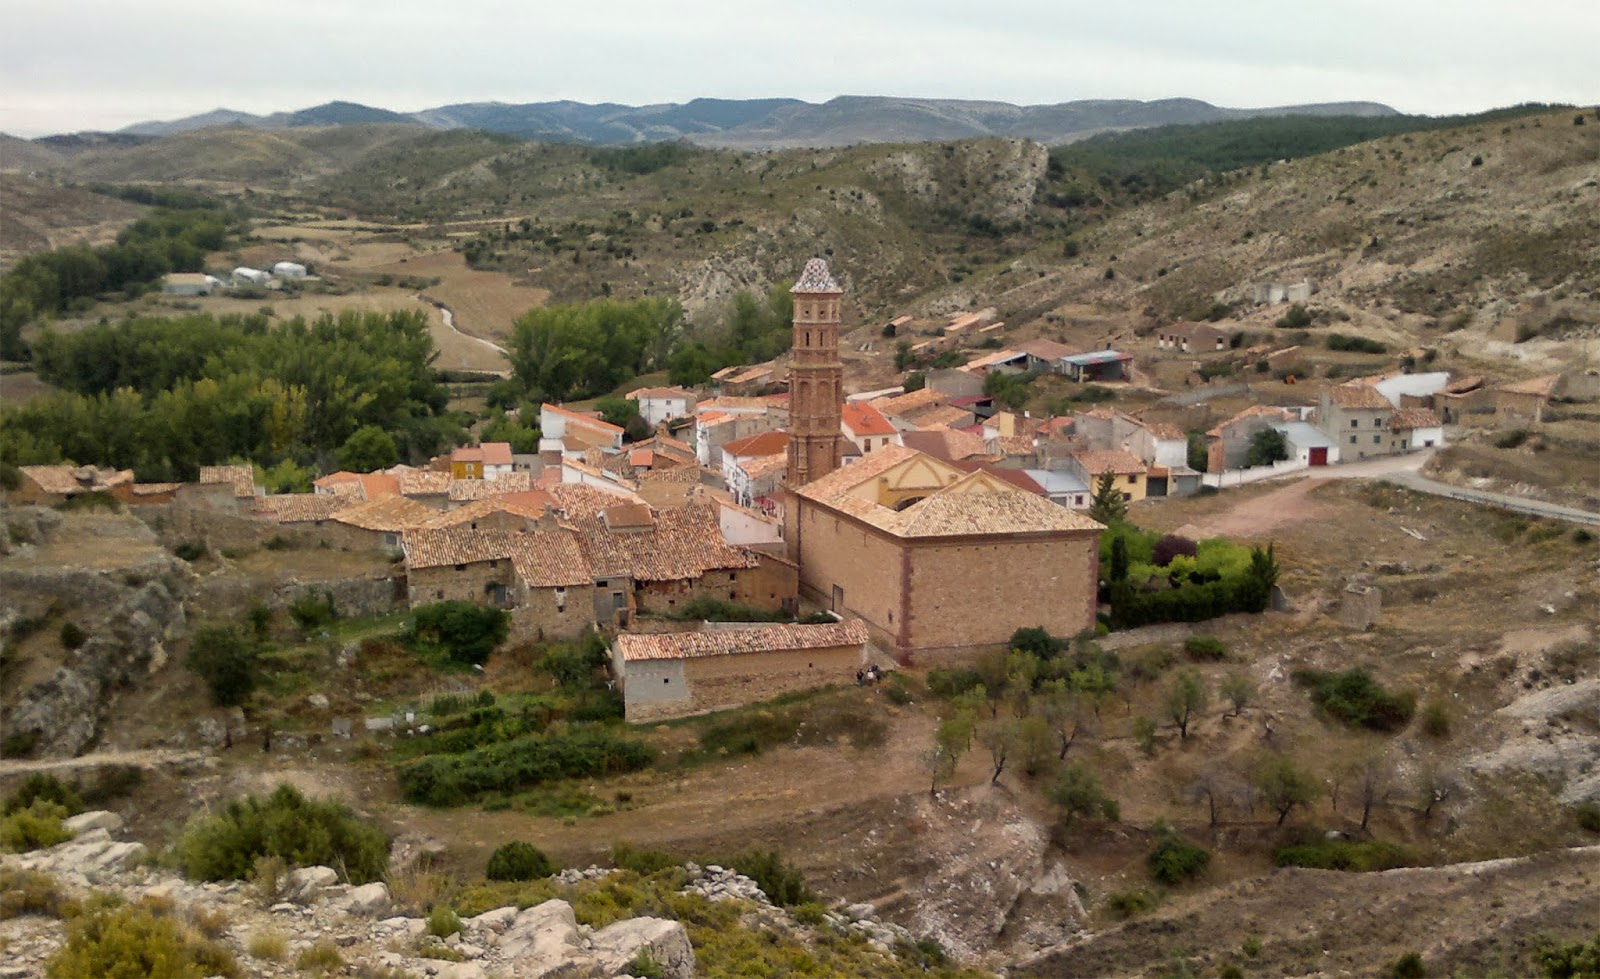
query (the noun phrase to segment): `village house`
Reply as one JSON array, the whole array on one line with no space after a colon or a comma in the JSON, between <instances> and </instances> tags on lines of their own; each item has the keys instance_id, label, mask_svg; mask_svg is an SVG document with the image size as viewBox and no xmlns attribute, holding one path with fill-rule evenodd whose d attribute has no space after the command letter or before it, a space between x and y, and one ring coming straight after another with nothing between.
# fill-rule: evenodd
<instances>
[{"instance_id":1,"label":"village house","mask_svg":"<svg viewBox=\"0 0 1600 979\"><path fill-rule=\"evenodd\" d=\"M447 500L451 506L508 494L528 492L534 488L534 477L529 473L512 470L480 479L470 479L452 480L447 493Z\"/></svg>"},{"instance_id":2,"label":"village house","mask_svg":"<svg viewBox=\"0 0 1600 979\"><path fill-rule=\"evenodd\" d=\"M1098 489L1100 479L1106 475L1112 476L1115 488L1121 491L1126 502L1135 502L1147 498L1147 480L1149 465L1142 460L1126 451L1114 449L1087 449L1068 456L1068 471L1094 491Z\"/></svg>"},{"instance_id":3,"label":"village house","mask_svg":"<svg viewBox=\"0 0 1600 979\"><path fill-rule=\"evenodd\" d=\"M1252 440L1256 433L1280 423L1300 420L1298 413L1280 407L1256 405L1245 409L1206 432L1207 448L1207 472L1214 474L1243 467L1250 450Z\"/></svg>"},{"instance_id":4,"label":"village house","mask_svg":"<svg viewBox=\"0 0 1600 979\"><path fill-rule=\"evenodd\" d=\"M420 528L438 515L436 510L402 496L389 496L349 506L336 511L323 531L330 545L352 550L368 550L399 549L404 532Z\"/></svg>"},{"instance_id":5,"label":"village house","mask_svg":"<svg viewBox=\"0 0 1600 979\"><path fill-rule=\"evenodd\" d=\"M164 279L162 291L164 295L193 297L209 295L224 285L221 279L204 273L186 273L177 272L167 274Z\"/></svg>"},{"instance_id":6,"label":"village house","mask_svg":"<svg viewBox=\"0 0 1600 979\"><path fill-rule=\"evenodd\" d=\"M1132 355L1110 349L1070 355L1062 359L1063 369L1061 373L1070 380L1077 382L1123 381L1127 379L1127 369L1132 360Z\"/></svg>"},{"instance_id":7,"label":"village house","mask_svg":"<svg viewBox=\"0 0 1600 979\"><path fill-rule=\"evenodd\" d=\"M1007 348L980 355L966 362L958 369L980 376L985 376L990 373L1021 374L1028 369L1029 355L1019 349Z\"/></svg>"},{"instance_id":8,"label":"village house","mask_svg":"<svg viewBox=\"0 0 1600 979\"><path fill-rule=\"evenodd\" d=\"M1014 348L1027 356L1025 366L1028 371L1061 375L1067 373L1067 359L1080 351L1044 337L1014 344Z\"/></svg>"},{"instance_id":9,"label":"village house","mask_svg":"<svg viewBox=\"0 0 1600 979\"><path fill-rule=\"evenodd\" d=\"M410 606L454 599L511 611L511 634L514 639L576 638L595 625L594 581L574 532L561 526L541 526L519 532L453 527L411 531L403 538Z\"/></svg>"},{"instance_id":10,"label":"village house","mask_svg":"<svg viewBox=\"0 0 1600 979\"><path fill-rule=\"evenodd\" d=\"M1306 421L1289 421L1269 421L1269 427L1283 434L1289 459L1309 467L1319 467L1338 463L1340 459L1340 448L1337 441Z\"/></svg>"},{"instance_id":11,"label":"village house","mask_svg":"<svg viewBox=\"0 0 1600 979\"><path fill-rule=\"evenodd\" d=\"M990 460L991 456L987 445L980 434L957 429L936 428L903 432L901 438L901 445L942 461L951 462L973 459Z\"/></svg>"},{"instance_id":12,"label":"village house","mask_svg":"<svg viewBox=\"0 0 1600 979\"><path fill-rule=\"evenodd\" d=\"M18 467L22 477L20 487L6 494L8 501L17 505L55 505L77 496L91 494L105 494L126 503L133 496L134 476L132 470L103 469L91 466L51 465Z\"/></svg>"},{"instance_id":13,"label":"village house","mask_svg":"<svg viewBox=\"0 0 1600 979\"><path fill-rule=\"evenodd\" d=\"M455 480L484 480L512 474L514 467L510 442L488 442L475 446L462 446L452 450L449 460L451 478Z\"/></svg>"},{"instance_id":14,"label":"village house","mask_svg":"<svg viewBox=\"0 0 1600 979\"><path fill-rule=\"evenodd\" d=\"M1543 422L1545 412L1551 399L1559 393L1563 379L1561 374L1552 374L1500 386L1490 389L1496 424L1508 428L1537 426Z\"/></svg>"},{"instance_id":15,"label":"village house","mask_svg":"<svg viewBox=\"0 0 1600 979\"><path fill-rule=\"evenodd\" d=\"M851 682L866 661L867 630L859 621L803 625L720 624L689 633L619 634L611 645L612 671L621 687L628 722L639 723L732 708L803 690Z\"/></svg>"},{"instance_id":16,"label":"village house","mask_svg":"<svg viewBox=\"0 0 1600 979\"><path fill-rule=\"evenodd\" d=\"M791 486L785 512L785 543L801 570L803 593L839 615L863 619L874 641L907 663L1002 645L1021 623L1040 625L1057 635L1072 635L1094 626L1100 524L985 472L967 472L911 448L891 446L802 486ZM1003 590L976 583L1005 580Z\"/></svg>"},{"instance_id":17,"label":"village house","mask_svg":"<svg viewBox=\"0 0 1600 979\"><path fill-rule=\"evenodd\" d=\"M261 494L261 490L256 486L253 467L249 465L232 465L228 466L199 466L197 483L185 484L175 495L175 502L225 512L248 512L255 497Z\"/></svg>"},{"instance_id":18,"label":"village house","mask_svg":"<svg viewBox=\"0 0 1600 979\"><path fill-rule=\"evenodd\" d=\"M1055 504L1073 509L1084 510L1092 504L1092 489L1074 474L1061 469L1049 469L1030 468L1022 470L1041 490L1045 497Z\"/></svg>"},{"instance_id":19,"label":"village house","mask_svg":"<svg viewBox=\"0 0 1600 979\"><path fill-rule=\"evenodd\" d=\"M252 511L257 518L293 534L293 538L303 545L333 545L339 533L322 534L335 514L354 505L350 500L326 494L293 493L265 495L254 499Z\"/></svg>"},{"instance_id":20,"label":"village house","mask_svg":"<svg viewBox=\"0 0 1600 979\"><path fill-rule=\"evenodd\" d=\"M725 450L723 475L726 488L732 500L744 506L771 506L787 470L788 454L786 448L780 452L768 454L735 456Z\"/></svg>"},{"instance_id":21,"label":"village house","mask_svg":"<svg viewBox=\"0 0 1600 979\"><path fill-rule=\"evenodd\" d=\"M399 471L395 474L401 495L437 510L445 509L448 505L450 489L453 483L453 478L449 472L429 469L417 469L409 467L397 467Z\"/></svg>"},{"instance_id":22,"label":"village house","mask_svg":"<svg viewBox=\"0 0 1600 979\"><path fill-rule=\"evenodd\" d=\"M1328 386L1320 394L1315 425L1322 433L1338 443L1341 457L1346 463L1371 457L1391 454L1390 421L1395 409L1393 404L1374 387L1359 382Z\"/></svg>"},{"instance_id":23,"label":"village house","mask_svg":"<svg viewBox=\"0 0 1600 979\"><path fill-rule=\"evenodd\" d=\"M637 403L643 420L653 428L674 419L693 416L697 398L692 392L676 387L655 387L638 389L627 393L624 397Z\"/></svg>"},{"instance_id":24,"label":"village house","mask_svg":"<svg viewBox=\"0 0 1600 979\"><path fill-rule=\"evenodd\" d=\"M728 443L784 428L788 421L788 411L782 405L766 399L723 399L699 404L695 422L695 452L699 464L720 471L722 464L722 447Z\"/></svg>"},{"instance_id":25,"label":"village house","mask_svg":"<svg viewBox=\"0 0 1600 979\"><path fill-rule=\"evenodd\" d=\"M934 391L945 396L948 404L959 398L982 396L984 379L980 376L958 368L928 370L925 375L925 389Z\"/></svg>"},{"instance_id":26,"label":"village house","mask_svg":"<svg viewBox=\"0 0 1600 979\"><path fill-rule=\"evenodd\" d=\"M275 276L282 279L302 279L307 277L308 270L305 265L285 260L277 262L271 267L271 273Z\"/></svg>"},{"instance_id":27,"label":"village house","mask_svg":"<svg viewBox=\"0 0 1600 979\"><path fill-rule=\"evenodd\" d=\"M779 379L772 367L767 365L741 366L723 368L711 375L711 382L721 396L742 397L755 395L778 384Z\"/></svg>"},{"instance_id":28,"label":"village house","mask_svg":"<svg viewBox=\"0 0 1600 979\"><path fill-rule=\"evenodd\" d=\"M1396 410L1390 418L1390 429L1394 442L1393 451L1404 452L1436 447L1444 445L1444 434L1442 421L1432 409L1423 407L1407 407Z\"/></svg>"},{"instance_id":29,"label":"village house","mask_svg":"<svg viewBox=\"0 0 1600 979\"><path fill-rule=\"evenodd\" d=\"M1159 329L1157 333L1157 345L1159 349L1169 349L1185 353L1220 352L1228 348L1229 336L1225 331L1209 323L1179 321Z\"/></svg>"},{"instance_id":30,"label":"village house","mask_svg":"<svg viewBox=\"0 0 1600 979\"><path fill-rule=\"evenodd\" d=\"M857 447L863 455L890 445L900 444L899 432L880 411L868 402L846 402L841 411L841 430L847 440Z\"/></svg>"},{"instance_id":31,"label":"village house","mask_svg":"<svg viewBox=\"0 0 1600 979\"><path fill-rule=\"evenodd\" d=\"M589 447L618 452L622 448L625 432L621 427L606 422L595 413L582 413L544 402L539 410L540 454L548 463L557 463L564 457L582 456Z\"/></svg>"},{"instance_id":32,"label":"village house","mask_svg":"<svg viewBox=\"0 0 1600 979\"><path fill-rule=\"evenodd\" d=\"M751 547L762 545L780 545L774 553L782 553L781 545L782 523L781 518L736 504L730 500L714 500L718 512L719 524L724 540L731 545Z\"/></svg>"}]
</instances>

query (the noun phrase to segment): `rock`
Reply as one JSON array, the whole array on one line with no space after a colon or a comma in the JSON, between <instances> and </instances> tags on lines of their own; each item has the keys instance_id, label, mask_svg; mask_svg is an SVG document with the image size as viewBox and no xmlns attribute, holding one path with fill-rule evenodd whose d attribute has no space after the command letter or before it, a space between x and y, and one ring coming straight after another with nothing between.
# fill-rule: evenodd
<instances>
[{"instance_id":1,"label":"rock","mask_svg":"<svg viewBox=\"0 0 1600 979\"><path fill-rule=\"evenodd\" d=\"M313 898L319 891L338 882L338 873L331 868L323 866L314 866L290 871L285 879L284 894L290 901L307 901Z\"/></svg>"},{"instance_id":2,"label":"rock","mask_svg":"<svg viewBox=\"0 0 1600 979\"><path fill-rule=\"evenodd\" d=\"M597 931L593 940L595 957L610 975L621 974L641 950L645 950L661 967L662 975L671 979L690 979L695 973L695 957L684 926L678 921L646 917L621 920Z\"/></svg>"},{"instance_id":3,"label":"rock","mask_svg":"<svg viewBox=\"0 0 1600 979\"><path fill-rule=\"evenodd\" d=\"M114 812L101 810L81 813L65 820L64 825L75 837L95 829L103 829L109 833L120 830L123 826L123 819Z\"/></svg>"},{"instance_id":4,"label":"rock","mask_svg":"<svg viewBox=\"0 0 1600 979\"><path fill-rule=\"evenodd\" d=\"M875 911L874 907L869 903L850 904L844 908L844 913L853 920L858 921L871 917Z\"/></svg>"},{"instance_id":5,"label":"rock","mask_svg":"<svg viewBox=\"0 0 1600 979\"><path fill-rule=\"evenodd\" d=\"M299 909L294 903L285 902L280 902L270 906L269 911L274 914L290 914L297 913Z\"/></svg>"},{"instance_id":6,"label":"rock","mask_svg":"<svg viewBox=\"0 0 1600 979\"><path fill-rule=\"evenodd\" d=\"M348 912L353 914L372 915L388 909L391 903L391 898L386 885L380 881L351 888L344 900L344 906Z\"/></svg>"},{"instance_id":7,"label":"rock","mask_svg":"<svg viewBox=\"0 0 1600 979\"><path fill-rule=\"evenodd\" d=\"M307 697L307 702L310 707L320 710L327 710L330 706L330 702L328 697L321 693L314 693Z\"/></svg>"},{"instance_id":8,"label":"rock","mask_svg":"<svg viewBox=\"0 0 1600 979\"><path fill-rule=\"evenodd\" d=\"M508 927L500 947L502 958L516 961L515 975L541 975L570 958L579 945L579 935L573 910L568 902L556 899L522 910Z\"/></svg>"},{"instance_id":9,"label":"rock","mask_svg":"<svg viewBox=\"0 0 1600 979\"><path fill-rule=\"evenodd\" d=\"M462 923L467 930L481 930L497 933L503 933L518 916L519 911L514 905L491 910L471 918L467 919Z\"/></svg>"}]
</instances>

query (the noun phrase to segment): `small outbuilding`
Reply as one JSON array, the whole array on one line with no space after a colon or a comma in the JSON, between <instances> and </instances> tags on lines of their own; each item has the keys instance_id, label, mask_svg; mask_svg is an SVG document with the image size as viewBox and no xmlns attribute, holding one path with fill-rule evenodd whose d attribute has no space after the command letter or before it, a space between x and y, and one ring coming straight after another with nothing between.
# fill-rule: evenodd
<instances>
[{"instance_id":1,"label":"small outbuilding","mask_svg":"<svg viewBox=\"0 0 1600 979\"><path fill-rule=\"evenodd\" d=\"M788 693L851 682L866 662L867 629L861 622L852 620L821 624L749 625L743 624L709 625L699 632L648 634L621 632L612 644L611 664L624 696L626 719L631 722L652 721L730 708L773 698Z\"/></svg>"},{"instance_id":2,"label":"small outbuilding","mask_svg":"<svg viewBox=\"0 0 1600 979\"><path fill-rule=\"evenodd\" d=\"M301 279L307 277L307 268L302 264L286 261L281 261L272 265L271 274L282 279Z\"/></svg>"},{"instance_id":3,"label":"small outbuilding","mask_svg":"<svg viewBox=\"0 0 1600 979\"><path fill-rule=\"evenodd\" d=\"M164 295L181 296L195 296L208 295L222 285L221 279L202 273L170 273L164 279L162 291Z\"/></svg>"},{"instance_id":4,"label":"small outbuilding","mask_svg":"<svg viewBox=\"0 0 1600 979\"><path fill-rule=\"evenodd\" d=\"M234 269L232 274L234 285L240 285L246 283L265 286L272 278L271 273L258 269L240 266Z\"/></svg>"}]
</instances>

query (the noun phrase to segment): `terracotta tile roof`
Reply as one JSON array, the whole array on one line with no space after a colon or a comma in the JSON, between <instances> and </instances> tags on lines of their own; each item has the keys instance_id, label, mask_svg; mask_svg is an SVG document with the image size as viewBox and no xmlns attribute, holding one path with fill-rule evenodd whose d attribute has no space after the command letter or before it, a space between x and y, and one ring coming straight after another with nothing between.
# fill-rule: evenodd
<instances>
[{"instance_id":1,"label":"terracotta tile roof","mask_svg":"<svg viewBox=\"0 0 1600 979\"><path fill-rule=\"evenodd\" d=\"M136 496L155 495L160 495L173 492L184 484L175 482L157 483L136 483L131 487L131 493Z\"/></svg>"},{"instance_id":2,"label":"terracotta tile roof","mask_svg":"<svg viewBox=\"0 0 1600 979\"><path fill-rule=\"evenodd\" d=\"M701 483L706 477L719 478L712 471L699 466L686 464L666 467L659 467L637 473L636 477L641 486L652 483Z\"/></svg>"},{"instance_id":3,"label":"terracotta tile roof","mask_svg":"<svg viewBox=\"0 0 1600 979\"><path fill-rule=\"evenodd\" d=\"M253 466L245 465L232 466L202 466L199 470L199 482L203 485L231 484L236 498L248 498L256 495Z\"/></svg>"},{"instance_id":4,"label":"terracotta tile roof","mask_svg":"<svg viewBox=\"0 0 1600 979\"><path fill-rule=\"evenodd\" d=\"M681 659L844 647L860 647L868 641L866 626L857 620L845 622L809 625L791 624L755 626L747 628L722 628L686 633L618 634L615 644L624 662Z\"/></svg>"},{"instance_id":5,"label":"terracotta tile roof","mask_svg":"<svg viewBox=\"0 0 1600 979\"><path fill-rule=\"evenodd\" d=\"M1019 456L1032 455L1036 450L1033 437L1027 436L999 436L995 441L999 449L1004 455L1013 456Z\"/></svg>"},{"instance_id":6,"label":"terracotta tile roof","mask_svg":"<svg viewBox=\"0 0 1600 979\"><path fill-rule=\"evenodd\" d=\"M966 371L977 371L1026 356L1022 350L1008 348L988 353L972 359L962 365L960 369Z\"/></svg>"},{"instance_id":7,"label":"terracotta tile roof","mask_svg":"<svg viewBox=\"0 0 1600 979\"><path fill-rule=\"evenodd\" d=\"M1157 332L1163 335L1179 337L1191 336L1197 333L1205 333L1220 335L1223 331L1211 324L1185 321L1180 321L1163 328Z\"/></svg>"},{"instance_id":8,"label":"terracotta tile roof","mask_svg":"<svg viewBox=\"0 0 1600 979\"><path fill-rule=\"evenodd\" d=\"M1326 388L1326 393L1333 404L1342 409L1367 410L1389 410L1394 407L1384 395L1371 386L1357 383L1347 383Z\"/></svg>"},{"instance_id":9,"label":"terracotta tile roof","mask_svg":"<svg viewBox=\"0 0 1600 979\"><path fill-rule=\"evenodd\" d=\"M557 506L569 517L596 517L602 510L620 503L633 503L642 502L637 495L621 487L605 488L584 484L556 483L543 488L555 501Z\"/></svg>"},{"instance_id":10,"label":"terracotta tile roof","mask_svg":"<svg viewBox=\"0 0 1600 979\"><path fill-rule=\"evenodd\" d=\"M962 460L950 463L956 468L968 473L983 471L1024 491L1038 495L1045 495L1045 491L1036 480L1020 469L999 466L987 461L969 460Z\"/></svg>"},{"instance_id":11,"label":"terracotta tile roof","mask_svg":"<svg viewBox=\"0 0 1600 979\"><path fill-rule=\"evenodd\" d=\"M857 437L875 436L893 436L896 430L882 412L865 402L849 402L841 408L841 422Z\"/></svg>"},{"instance_id":12,"label":"terracotta tile roof","mask_svg":"<svg viewBox=\"0 0 1600 979\"><path fill-rule=\"evenodd\" d=\"M1286 421L1295 420L1294 416L1286 410L1279 407L1263 405L1254 405L1243 410L1209 430L1207 436L1222 437L1225 429L1237 423L1253 417L1263 417L1273 421ZM1385 400L1385 407L1389 403Z\"/></svg>"},{"instance_id":13,"label":"terracotta tile roof","mask_svg":"<svg viewBox=\"0 0 1600 979\"><path fill-rule=\"evenodd\" d=\"M1394 411L1389 424L1390 429L1405 430L1438 427L1442 426L1442 421L1433 410L1426 408L1404 408Z\"/></svg>"},{"instance_id":14,"label":"terracotta tile roof","mask_svg":"<svg viewBox=\"0 0 1600 979\"><path fill-rule=\"evenodd\" d=\"M404 496L390 496L344 508L336 512L332 518L337 522L368 530L396 533L421 527L436 516L439 512Z\"/></svg>"},{"instance_id":15,"label":"terracotta tile roof","mask_svg":"<svg viewBox=\"0 0 1600 979\"><path fill-rule=\"evenodd\" d=\"M255 498L253 511L264 520L277 523L291 523L310 522L329 519L337 512L350 506L347 501L332 495L312 493L308 494L274 494Z\"/></svg>"},{"instance_id":16,"label":"terracotta tile roof","mask_svg":"<svg viewBox=\"0 0 1600 979\"><path fill-rule=\"evenodd\" d=\"M355 485L359 483L360 475L354 472L341 470L321 477L313 481L313 487L331 490L335 485L346 484Z\"/></svg>"},{"instance_id":17,"label":"terracotta tile roof","mask_svg":"<svg viewBox=\"0 0 1600 979\"><path fill-rule=\"evenodd\" d=\"M537 529L524 532L482 531L458 528L410 531L403 540L408 571L509 559L518 575L531 588L580 587L592 584L594 580L574 532L565 528Z\"/></svg>"},{"instance_id":18,"label":"terracotta tile roof","mask_svg":"<svg viewBox=\"0 0 1600 979\"><path fill-rule=\"evenodd\" d=\"M401 494L409 496L414 495L438 495L447 494L453 481L452 475L448 472L429 470L412 470L398 474L397 478Z\"/></svg>"},{"instance_id":19,"label":"terracotta tile roof","mask_svg":"<svg viewBox=\"0 0 1600 979\"><path fill-rule=\"evenodd\" d=\"M547 403L541 403L541 413L547 411L561 416L570 422L585 427L615 435L625 431L620 427L606 422L598 417Z\"/></svg>"},{"instance_id":20,"label":"terracotta tile roof","mask_svg":"<svg viewBox=\"0 0 1600 979\"><path fill-rule=\"evenodd\" d=\"M483 455L482 460L485 465L495 465L508 466L513 464L513 455L511 446L509 442L486 442L479 445Z\"/></svg>"},{"instance_id":21,"label":"terracotta tile roof","mask_svg":"<svg viewBox=\"0 0 1600 979\"><path fill-rule=\"evenodd\" d=\"M637 389L629 392L624 397L629 400L650 399L681 399L693 402L696 397L690 392L680 387L653 387Z\"/></svg>"},{"instance_id":22,"label":"terracotta tile roof","mask_svg":"<svg viewBox=\"0 0 1600 979\"><path fill-rule=\"evenodd\" d=\"M132 470L113 470L87 466L54 465L50 466L19 466L20 471L35 483L43 492L55 495L70 495L79 493L107 491L115 487L135 482Z\"/></svg>"},{"instance_id":23,"label":"terracotta tile roof","mask_svg":"<svg viewBox=\"0 0 1600 979\"><path fill-rule=\"evenodd\" d=\"M757 365L741 369L735 374L722 378L723 383L732 384L751 383L771 376L775 373L771 367Z\"/></svg>"},{"instance_id":24,"label":"terracotta tile roof","mask_svg":"<svg viewBox=\"0 0 1600 979\"><path fill-rule=\"evenodd\" d=\"M691 462L695 460L695 450L687 443L663 434L658 433L648 438L631 444L633 449L648 449L656 452L678 457L682 461Z\"/></svg>"},{"instance_id":25,"label":"terracotta tile roof","mask_svg":"<svg viewBox=\"0 0 1600 979\"><path fill-rule=\"evenodd\" d=\"M532 520L536 520L544 516L549 508L555 508L554 498L542 491L531 490L526 492L492 497L471 502L463 506L439 513L422 525L419 529L438 529L466 524L502 512Z\"/></svg>"},{"instance_id":26,"label":"terracotta tile roof","mask_svg":"<svg viewBox=\"0 0 1600 979\"><path fill-rule=\"evenodd\" d=\"M1060 416L1042 420L1039 424L1038 430L1041 435L1070 432L1076 424L1075 419L1069 416Z\"/></svg>"},{"instance_id":27,"label":"terracotta tile roof","mask_svg":"<svg viewBox=\"0 0 1600 979\"><path fill-rule=\"evenodd\" d=\"M904 446L942 460L949 461L978 457L986 457L989 453L982 436L954 429L938 428L925 430L903 432L901 438Z\"/></svg>"},{"instance_id":28,"label":"terracotta tile roof","mask_svg":"<svg viewBox=\"0 0 1600 979\"><path fill-rule=\"evenodd\" d=\"M916 391L888 398L874 399L868 403L886 415L901 415L907 412L932 406L948 404L949 398L942 393L930 388L923 388Z\"/></svg>"},{"instance_id":29,"label":"terracotta tile roof","mask_svg":"<svg viewBox=\"0 0 1600 979\"><path fill-rule=\"evenodd\" d=\"M1547 398L1552 397L1561 379L1561 374L1551 374L1515 383L1499 386L1496 390L1512 394L1532 395Z\"/></svg>"},{"instance_id":30,"label":"terracotta tile roof","mask_svg":"<svg viewBox=\"0 0 1600 979\"><path fill-rule=\"evenodd\" d=\"M910 447L890 445L881 450L863 456L861 461L833 471L798 488L796 492L800 495L821 502L836 506L854 489L880 476L904 462L926 455Z\"/></svg>"},{"instance_id":31,"label":"terracotta tile roof","mask_svg":"<svg viewBox=\"0 0 1600 979\"><path fill-rule=\"evenodd\" d=\"M527 472L513 472L486 479L470 479L454 480L449 484L448 497L451 501L468 501L485 499L493 496L511 493L527 492L533 488L533 475Z\"/></svg>"},{"instance_id":32,"label":"terracotta tile roof","mask_svg":"<svg viewBox=\"0 0 1600 979\"><path fill-rule=\"evenodd\" d=\"M933 407L902 415L902 419L922 428L928 428L938 426L955 426L971 423L974 416L971 410L951 405Z\"/></svg>"},{"instance_id":33,"label":"terracotta tile roof","mask_svg":"<svg viewBox=\"0 0 1600 979\"><path fill-rule=\"evenodd\" d=\"M380 472L361 474L358 479L364 499L369 501L379 499L388 496L400 496L399 481L397 477Z\"/></svg>"},{"instance_id":34,"label":"terracotta tile roof","mask_svg":"<svg viewBox=\"0 0 1600 979\"><path fill-rule=\"evenodd\" d=\"M780 453L772 455L756 457L740 465L747 477L753 480L757 480L785 472L787 468L787 453Z\"/></svg>"},{"instance_id":35,"label":"terracotta tile roof","mask_svg":"<svg viewBox=\"0 0 1600 979\"><path fill-rule=\"evenodd\" d=\"M900 512L881 507L874 508L880 519L870 521L902 537L992 535L1069 530L1101 530L1103 526L1086 516L1051 502L1047 498L1024 491L987 472L980 471L969 474Z\"/></svg>"},{"instance_id":36,"label":"terracotta tile roof","mask_svg":"<svg viewBox=\"0 0 1600 979\"><path fill-rule=\"evenodd\" d=\"M1093 476L1098 476L1105 473L1121 474L1144 474L1148 468L1146 463L1130 453L1120 450L1091 450L1073 454L1087 473Z\"/></svg>"},{"instance_id":37,"label":"terracotta tile roof","mask_svg":"<svg viewBox=\"0 0 1600 979\"><path fill-rule=\"evenodd\" d=\"M777 430L762 433L726 443L722 447L723 454L737 457L750 456L766 456L785 451L787 446L789 437L787 431Z\"/></svg>"},{"instance_id":38,"label":"terracotta tile roof","mask_svg":"<svg viewBox=\"0 0 1600 979\"><path fill-rule=\"evenodd\" d=\"M649 506L642 503L625 503L608 507L599 514L600 519L609 530L634 530L648 528L654 526L654 517Z\"/></svg>"},{"instance_id":39,"label":"terracotta tile roof","mask_svg":"<svg viewBox=\"0 0 1600 979\"><path fill-rule=\"evenodd\" d=\"M509 559L511 552L511 538L518 535L503 531L483 531L462 527L433 529L414 529L405 533L402 542L408 570L475 563L482 561Z\"/></svg>"},{"instance_id":40,"label":"terracotta tile roof","mask_svg":"<svg viewBox=\"0 0 1600 979\"><path fill-rule=\"evenodd\" d=\"M710 411L739 411L748 412L759 411L771 408L783 408L787 406L788 395L770 395L754 397L722 396L698 403L697 414L703 415Z\"/></svg>"},{"instance_id":41,"label":"terracotta tile roof","mask_svg":"<svg viewBox=\"0 0 1600 979\"><path fill-rule=\"evenodd\" d=\"M1176 426L1167 423L1138 420L1139 424L1157 438L1163 440L1183 440L1187 438L1186 432Z\"/></svg>"},{"instance_id":42,"label":"terracotta tile roof","mask_svg":"<svg viewBox=\"0 0 1600 979\"><path fill-rule=\"evenodd\" d=\"M363 488L359 480L336 482L322 487L318 487L317 492L342 501L347 505L364 501Z\"/></svg>"},{"instance_id":43,"label":"terracotta tile roof","mask_svg":"<svg viewBox=\"0 0 1600 979\"><path fill-rule=\"evenodd\" d=\"M646 530L614 533L597 517L573 518L573 525L580 535L580 543L596 577L627 575L639 582L696 579L711 569L742 569L757 567L760 559L753 552L727 544L723 537L715 508L709 505L693 504L656 513L654 526Z\"/></svg>"},{"instance_id":44,"label":"terracotta tile roof","mask_svg":"<svg viewBox=\"0 0 1600 979\"><path fill-rule=\"evenodd\" d=\"M1471 392L1482 386L1485 379L1483 375L1469 375L1449 382L1443 391L1452 394L1461 394Z\"/></svg>"}]
</instances>

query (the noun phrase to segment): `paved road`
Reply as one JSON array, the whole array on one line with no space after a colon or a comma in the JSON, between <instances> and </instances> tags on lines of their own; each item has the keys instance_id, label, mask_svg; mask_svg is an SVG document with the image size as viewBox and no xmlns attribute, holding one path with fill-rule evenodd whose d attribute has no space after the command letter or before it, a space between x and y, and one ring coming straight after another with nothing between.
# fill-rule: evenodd
<instances>
[{"instance_id":1,"label":"paved road","mask_svg":"<svg viewBox=\"0 0 1600 979\"><path fill-rule=\"evenodd\" d=\"M1455 486L1425 477L1421 473L1434 453L1433 449L1411 454L1383 457L1369 461L1295 470L1273 478L1280 479L1312 478L1321 479L1374 479L1387 481L1411 490L1437 496L1507 509L1526 514L1584 524L1600 526L1600 513L1575 508L1533 499Z\"/></svg>"},{"instance_id":2,"label":"paved road","mask_svg":"<svg viewBox=\"0 0 1600 979\"><path fill-rule=\"evenodd\" d=\"M0 777L44 771L53 771L107 765L117 765L148 768L197 762L211 756L211 752L150 749L115 752L99 752L73 758L0 760Z\"/></svg>"}]
</instances>

